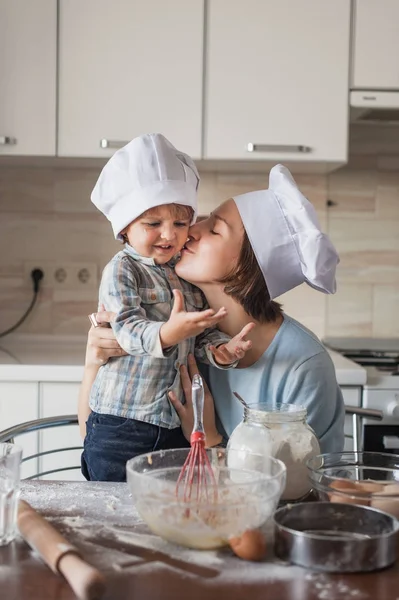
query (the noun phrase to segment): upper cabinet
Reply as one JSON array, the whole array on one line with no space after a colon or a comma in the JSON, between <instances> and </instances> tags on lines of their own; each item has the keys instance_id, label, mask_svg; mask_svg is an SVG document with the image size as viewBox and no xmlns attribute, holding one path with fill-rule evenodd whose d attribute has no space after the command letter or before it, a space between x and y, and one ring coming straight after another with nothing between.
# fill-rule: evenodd
<instances>
[{"instance_id":1,"label":"upper cabinet","mask_svg":"<svg viewBox=\"0 0 399 600\"><path fill-rule=\"evenodd\" d=\"M350 1L321 2L317 0L235 0L208 0L205 96L205 158L216 159L274 160L344 163L347 158L349 58L350 54Z\"/></svg>"},{"instance_id":2,"label":"upper cabinet","mask_svg":"<svg viewBox=\"0 0 399 600\"><path fill-rule=\"evenodd\" d=\"M399 0L354 0L354 10L353 21L354 25L352 50L353 54L352 71L352 89L386 90L399 89Z\"/></svg>"},{"instance_id":3,"label":"upper cabinet","mask_svg":"<svg viewBox=\"0 0 399 600\"><path fill-rule=\"evenodd\" d=\"M55 0L0 0L0 155L55 155L56 127L56 68L57 4Z\"/></svg>"},{"instance_id":4,"label":"upper cabinet","mask_svg":"<svg viewBox=\"0 0 399 600\"><path fill-rule=\"evenodd\" d=\"M114 150L138 135L148 132L162 132L179 148L197 158L201 157L203 52L203 24L204 0L67 0L59 0L59 100L58 155L63 156L110 156Z\"/></svg>"}]
</instances>

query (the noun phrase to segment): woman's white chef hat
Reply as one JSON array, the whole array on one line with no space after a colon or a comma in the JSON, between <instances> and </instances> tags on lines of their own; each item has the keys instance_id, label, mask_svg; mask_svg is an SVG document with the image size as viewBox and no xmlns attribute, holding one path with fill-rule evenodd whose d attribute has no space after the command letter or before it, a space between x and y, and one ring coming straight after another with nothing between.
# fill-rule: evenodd
<instances>
[{"instance_id":1,"label":"woman's white chef hat","mask_svg":"<svg viewBox=\"0 0 399 600\"><path fill-rule=\"evenodd\" d=\"M335 271L340 258L329 238L322 232L313 206L301 193L288 169L282 165L277 165L270 170L269 189L247 193L234 198L242 219L247 234L259 265L263 273L271 298L275 298L305 282L315 289L329 294L336 293Z\"/></svg>"},{"instance_id":2,"label":"woman's white chef hat","mask_svg":"<svg viewBox=\"0 0 399 600\"><path fill-rule=\"evenodd\" d=\"M177 150L161 133L143 135L134 139L114 154L104 167L92 192L91 199L95 205L111 222L115 238L122 240L121 231L144 212L157 206L172 203L190 206L194 211L192 223L197 219L197 193L199 182L199 175L193 160L187 155Z\"/></svg>"}]
</instances>

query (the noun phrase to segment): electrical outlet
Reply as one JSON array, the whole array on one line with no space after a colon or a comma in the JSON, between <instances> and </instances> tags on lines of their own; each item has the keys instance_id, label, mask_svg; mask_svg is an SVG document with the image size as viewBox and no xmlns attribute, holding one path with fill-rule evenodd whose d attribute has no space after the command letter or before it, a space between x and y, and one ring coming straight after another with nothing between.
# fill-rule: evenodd
<instances>
[{"instance_id":1,"label":"electrical outlet","mask_svg":"<svg viewBox=\"0 0 399 600\"><path fill-rule=\"evenodd\" d=\"M80 289L97 289L98 285L98 271L96 263L80 263L74 265L73 270L72 276L74 281L74 286L76 286Z\"/></svg>"},{"instance_id":2,"label":"electrical outlet","mask_svg":"<svg viewBox=\"0 0 399 600\"><path fill-rule=\"evenodd\" d=\"M44 287L48 288L52 285L51 276L53 265L51 261L38 260L36 261L28 261L24 263L24 284L29 290L33 289L33 283L31 274L33 270L38 268L42 270L44 274L43 278L40 282L40 290Z\"/></svg>"},{"instance_id":3,"label":"electrical outlet","mask_svg":"<svg viewBox=\"0 0 399 600\"><path fill-rule=\"evenodd\" d=\"M31 271L35 268L43 269L44 277L39 286L51 287L56 290L97 290L98 284L98 269L96 263L82 262L75 263L44 261L31 261L24 263L24 279L26 286L32 287Z\"/></svg>"},{"instance_id":4,"label":"electrical outlet","mask_svg":"<svg viewBox=\"0 0 399 600\"><path fill-rule=\"evenodd\" d=\"M63 289L67 290L80 289L90 290L97 289L98 284L97 267L96 263L58 263L53 265L52 274L53 285L55 289Z\"/></svg>"}]
</instances>

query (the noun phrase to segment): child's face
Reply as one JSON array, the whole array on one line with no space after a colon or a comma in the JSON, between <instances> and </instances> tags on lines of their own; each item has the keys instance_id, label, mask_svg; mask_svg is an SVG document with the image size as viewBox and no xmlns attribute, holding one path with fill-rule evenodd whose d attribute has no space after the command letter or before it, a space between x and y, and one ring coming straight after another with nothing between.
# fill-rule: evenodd
<instances>
[{"instance_id":1,"label":"child's face","mask_svg":"<svg viewBox=\"0 0 399 600\"><path fill-rule=\"evenodd\" d=\"M171 204L158 206L143 213L124 230L130 245L142 256L154 259L157 264L165 264L170 260L181 250L188 238L188 231L191 219L190 213L184 208Z\"/></svg>"}]
</instances>

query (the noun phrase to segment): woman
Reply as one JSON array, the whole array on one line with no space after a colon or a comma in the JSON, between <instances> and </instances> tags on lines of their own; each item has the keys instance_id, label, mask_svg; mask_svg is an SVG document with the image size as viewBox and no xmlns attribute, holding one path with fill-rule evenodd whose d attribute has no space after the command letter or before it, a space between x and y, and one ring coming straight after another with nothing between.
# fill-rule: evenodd
<instances>
[{"instance_id":1,"label":"woman","mask_svg":"<svg viewBox=\"0 0 399 600\"><path fill-rule=\"evenodd\" d=\"M304 282L324 293L335 293L335 273L338 257L329 239L321 233L313 207L300 192L287 169L279 164L270 171L269 189L242 195L226 201L207 219L191 227L189 238L176 269L178 275L199 287L204 293L211 308L216 311L224 305L228 315L218 324L221 330L232 338L249 322L257 324L248 336L253 345L237 369L226 371L209 368L205 375L214 398L216 412L220 423L216 426L211 396L208 391L206 406L206 433L208 446L218 445L225 434L229 436L242 418L242 407L232 393L236 390L246 401L266 403L271 407L278 402L302 404L308 409L308 421L318 435L322 453L343 450L344 405L331 359L319 340L303 326L283 313L281 306L272 299ZM90 333L82 397L86 398L100 361L123 354L113 339L112 332L100 328ZM171 400L181 419L184 433L188 439L192 425L192 417L189 394L189 376L184 365L181 372L188 402L184 407L172 396ZM99 313L100 322L108 321L113 315ZM196 368L192 359L189 364L192 375Z\"/></svg>"}]
</instances>

